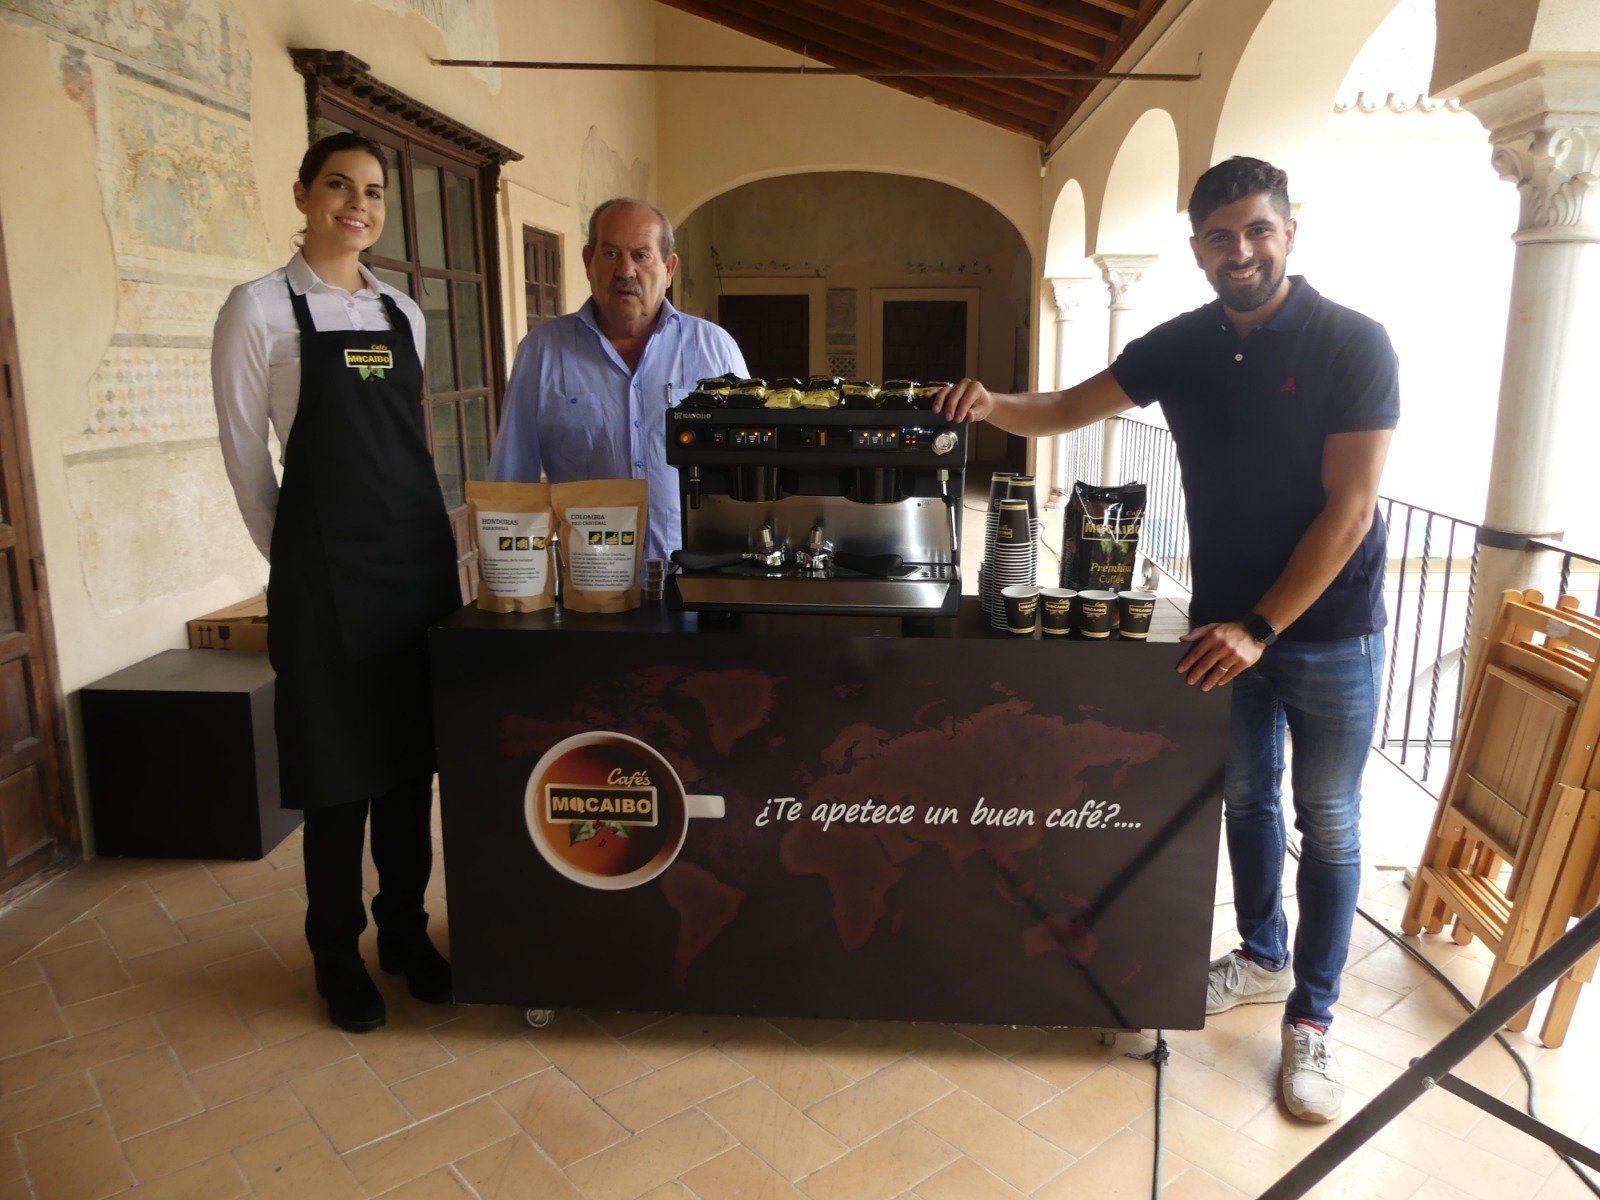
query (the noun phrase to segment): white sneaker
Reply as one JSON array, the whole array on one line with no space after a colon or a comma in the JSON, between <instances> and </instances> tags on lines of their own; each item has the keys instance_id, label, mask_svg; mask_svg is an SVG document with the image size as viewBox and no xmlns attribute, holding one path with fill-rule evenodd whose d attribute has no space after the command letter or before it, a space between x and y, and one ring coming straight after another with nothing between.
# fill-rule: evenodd
<instances>
[{"instance_id":1,"label":"white sneaker","mask_svg":"<svg viewBox=\"0 0 1600 1200\"><path fill-rule=\"evenodd\" d=\"M1292 989L1293 979L1288 962L1278 971L1268 969L1236 951L1232 951L1211 963L1207 979L1206 1008L1207 1015L1214 1015L1244 1004L1279 1002L1286 1000Z\"/></svg>"},{"instance_id":2,"label":"white sneaker","mask_svg":"<svg viewBox=\"0 0 1600 1200\"><path fill-rule=\"evenodd\" d=\"M1326 1034L1310 1027L1286 1023L1282 1028L1282 1057L1280 1071L1280 1089L1285 1106L1292 1116L1305 1121L1319 1123L1331 1121L1339 1116L1344 1093L1341 1076Z\"/></svg>"}]
</instances>

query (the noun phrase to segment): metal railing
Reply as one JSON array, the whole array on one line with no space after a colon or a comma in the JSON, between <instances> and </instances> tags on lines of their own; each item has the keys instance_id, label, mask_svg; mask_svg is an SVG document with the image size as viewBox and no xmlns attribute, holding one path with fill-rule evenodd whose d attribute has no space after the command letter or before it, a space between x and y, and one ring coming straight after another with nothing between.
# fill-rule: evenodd
<instances>
[{"instance_id":1,"label":"metal railing","mask_svg":"<svg viewBox=\"0 0 1600 1200\"><path fill-rule=\"evenodd\" d=\"M1390 497L1380 497L1379 511L1388 528L1388 561L1384 588L1389 621L1382 703L1374 741L1375 748L1430 793L1439 794L1463 700L1467 652L1477 582L1477 524Z\"/></svg>"},{"instance_id":2,"label":"metal railing","mask_svg":"<svg viewBox=\"0 0 1600 1200\"><path fill-rule=\"evenodd\" d=\"M1581 607L1600 617L1600 556L1590 555L1558 542L1536 539L1532 544L1534 548L1548 551L1560 557L1559 578L1556 596L1576 596Z\"/></svg>"},{"instance_id":3,"label":"metal railing","mask_svg":"<svg viewBox=\"0 0 1600 1200\"><path fill-rule=\"evenodd\" d=\"M1375 748L1432 795L1438 795L1460 711L1477 576L1477 523L1391 497L1380 497L1379 514L1388 527L1388 559L1384 590L1389 622L1380 714L1374 740ZM1140 550L1147 560L1185 592L1192 589L1190 545L1182 480L1170 430L1124 417L1119 480L1143 482L1148 490ZM1561 555L1562 593L1578 592L1600 614L1600 558L1550 542L1540 547ZM1074 478L1100 483L1101 425L1068 433L1067 460Z\"/></svg>"},{"instance_id":4,"label":"metal railing","mask_svg":"<svg viewBox=\"0 0 1600 1200\"><path fill-rule=\"evenodd\" d=\"M1143 482L1147 487L1145 516L1140 549L1151 562L1186 592L1192 590L1189 534L1186 516L1186 502L1174 443L1170 430L1135 420L1123 419L1120 482Z\"/></svg>"}]
</instances>

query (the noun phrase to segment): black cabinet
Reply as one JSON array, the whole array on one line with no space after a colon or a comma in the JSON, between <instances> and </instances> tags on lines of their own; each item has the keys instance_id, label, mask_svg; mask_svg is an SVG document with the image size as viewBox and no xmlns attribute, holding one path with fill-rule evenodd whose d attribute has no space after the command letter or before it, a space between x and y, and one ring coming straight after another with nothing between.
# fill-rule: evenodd
<instances>
[{"instance_id":1,"label":"black cabinet","mask_svg":"<svg viewBox=\"0 0 1600 1200\"><path fill-rule=\"evenodd\" d=\"M111 856L260 859L299 825L301 813L280 808L273 708L275 679L265 654L207 650L168 650L83 688L81 706L96 854Z\"/></svg>"}]
</instances>

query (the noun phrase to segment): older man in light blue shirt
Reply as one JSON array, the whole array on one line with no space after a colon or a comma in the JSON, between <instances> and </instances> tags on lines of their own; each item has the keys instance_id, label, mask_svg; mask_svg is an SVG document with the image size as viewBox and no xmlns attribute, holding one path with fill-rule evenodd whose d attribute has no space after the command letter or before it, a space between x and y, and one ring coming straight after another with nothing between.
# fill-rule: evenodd
<instances>
[{"instance_id":1,"label":"older man in light blue shirt","mask_svg":"<svg viewBox=\"0 0 1600 1200\"><path fill-rule=\"evenodd\" d=\"M667 559L681 541L677 471L665 459L664 412L694 388L697 379L729 373L744 377L747 365L733 337L713 323L677 311L664 297L677 265L671 224L660 210L639 200L609 199L592 212L584 255L592 296L577 313L550 320L526 336L517 353L491 463L490 478L503 481L547 479L552 482L605 478L642 478L648 481L650 513L644 556Z\"/></svg>"}]
</instances>

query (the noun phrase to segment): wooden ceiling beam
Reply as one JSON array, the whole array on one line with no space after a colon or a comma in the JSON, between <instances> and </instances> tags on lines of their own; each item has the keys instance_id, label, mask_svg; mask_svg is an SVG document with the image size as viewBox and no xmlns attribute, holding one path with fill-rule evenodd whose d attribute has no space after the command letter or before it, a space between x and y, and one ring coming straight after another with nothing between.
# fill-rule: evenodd
<instances>
[{"instance_id":1,"label":"wooden ceiling beam","mask_svg":"<svg viewBox=\"0 0 1600 1200\"><path fill-rule=\"evenodd\" d=\"M1138 17L1140 13L1137 7L1122 0L1084 0L1084 2L1122 17Z\"/></svg>"},{"instance_id":2,"label":"wooden ceiling beam","mask_svg":"<svg viewBox=\"0 0 1600 1200\"><path fill-rule=\"evenodd\" d=\"M858 20L870 20L873 26L892 37L901 39L902 47L909 45L936 50L949 57L952 62L1000 71L1053 70L1069 70L1082 69L1075 60L1038 61L1038 56L1030 57L979 45L970 38L951 31L945 25L914 20L891 2L877 7L867 0L822 0L810 0L813 7L822 4L836 12L842 7L858 15L874 7L882 16L857 16ZM1070 93L1073 81L1042 78L1015 82L1063 97ZM1059 108L1059 100L1051 100L1051 108Z\"/></svg>"},{"instance_id":3,"label":"wooden ceiling beam","mask_svg":"<svg viewBox=\"0 0 1600 1200\"><path fill-rule=\"evenodd\" d=\"M816 47L826 46L863 64L886 67L912 67L929 65L901 48L898 52L859 40L836 27L851 24L833 14L832 24L825 26L801 16L805 0L793 3L770 0L710 0L720 11L735 12L798 39L801 45ZM1001 86L1011 81L928 79L913 81L927 90L926 98L957 97L1006 113L1030 127L1048 128L1057 110L1047 97L1031 96L1024 90L1020 96Z\"/></svg>"},{"instance_id":4,"label":"wooden ceiling beam","mask_svg":"<svg viewBox=\"0 0 1600 1200\"><path fill-rule=\"evenodd\" d=\"M1104 45L1035 17L1015 14L994 0L923 0L923 3L1009 33L1038 44L1042 44L1098 64L1104 55Z\"/></svg>"},{"instance_id":5,"label":"wooden ceiling beam","mask_svg":"<svg viewBox=\"0 0 1600 1200\"><path fill-rule=\"evenodd\" d=\"M856 4L895 14L924 27L941 31L1035 66L1062 71L1097 69L1102 54L1068 54L1042 47L1033 41L997 30L974 20L939 14L927 0L851 0ZM1071 86L1062 80L1062 88Z\"/></svg>"},{"instance_id":6,"label":"wooden ceiling beam","mask_svg":"<svg viewBox=\"0 0 1600 1200\"><path fill-rule=\"evenodd\" d=\"M1059 0L1053 3L1049 0L997 0L1004 6L1056 22L1068 28L1082 32L1106 42L1114 41L1122 35L1120 27L1078 15L1063 8Z\"/></svg>"},{"instance_id":7,"label":"wooden ceiling beam","mask_svg":"<svg viewBox=\"0 0 1600 1200\"><path fill-rule=\"evenodd\" d=\"M1126 25L1120 38L1106 49L1104 68L1110 71L1119 62L1135 40L1145 29L1166 0L1139 0L1140 9ZM1047 147L1053 144L1074 114L1087 100L1097 85L1089 81L1080 81L1075 88L1075 93L1063 106L1058 118L1051 123L1044 140ZM1111 0L1090 0L1098 4L1109 3Z\"/></svg>"},{"instance_id":8,"label":"wooden ceiling beam","mask_svg":"<svg viewBox=\"0 0 1600 1200\"><path fill-rule=\"evenodd\" d=\"M811 32L799 24L820 27L850 40L834 43L847 52L860 55L869 47L868 57L879 60L879 65L911 68L944 66L971 67L971 61L946 61L933 46L909 43L842 15L816 0L740 0L740 8L781 26L785 17L792 17L788 31L804 38ZM958 80L930 79L923 81L930 87L955 91L989 103L1020 106L1031 121L1047 126L1055 117L1059 108L1050 94L1033 89L1029 80Z\"/></svg>"},{"instance_id":9,"label":"wooden ceiling beam","mask_svg":"<svg viewBox=\"0 0 1600 1200\"><path fill-rule=\"evenodd\" d=\"M834 66L864 68L878 64L806 40L747 17L742 11L732 11L710 0L660 0L664 4L754 38ZM876 81L921 99L928 100L1033 139L1042 138L1045 126L1028 121L1006 109L976 102L945 92L939 92L922 81L910 79L885 79Z\"/></svg>"}]
</instances>

